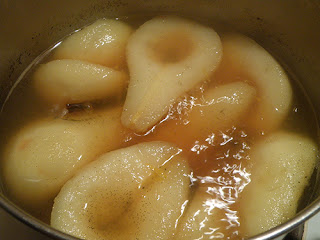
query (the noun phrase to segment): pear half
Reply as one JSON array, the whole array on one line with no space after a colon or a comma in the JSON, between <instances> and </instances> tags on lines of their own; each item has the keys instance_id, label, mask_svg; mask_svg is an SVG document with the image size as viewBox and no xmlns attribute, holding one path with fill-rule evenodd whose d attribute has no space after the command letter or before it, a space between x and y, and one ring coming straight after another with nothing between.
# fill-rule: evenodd
<instances>
[{"instance_id":1,"label":"pear half","mask_svg":"<svg viewBox=\"0 0 320 240\"><path fill-rule=\"evenodd\" d=\"M35 87L40 96L52 103L61 104L65 104L80 103L94 100L98 100L119 95L127 87L128 75L123 72L111 69L107 67L78 60L71 60L67 59L65 60L55 60L42 65L38 68L33 77Z\"/></svg>"},{"instance_id":2,"label":"pear half","mask_svg":"<svg viewBox=\"0 0 320 240\"><path fill-rule=\"evenodd\" d=\"M115 108L94 114L89 119L81 121L74 121L58 119L46 119L31 123L23 128L12 138L7 147L3 159L3 168L4 184L9 196L16 202L35 215L39 217L42 213L43 209L49 208L52 203L53 199L58 193L63 185L68 180L82 167L104 153L119 147L122 144L120 116L122 108Z\"/></svg>"},{"instance_id":3,"label":"pear half","mask_svg":"<svg viewBox=\"0 0 320 240\"><path fill-rule=\"evenodd\" d=\"M264 139L253 147L251 158L253 166L251 181L240 195L240 217L242 230L246 237L250 237L270 229L294 217L296 213L299 199L308 183L315 166L317 157L317 146L311 139L297 134L285 132L276 132Z\"/></svg>"},{"instance_id":4,"label":"pear half","mask_svg":"<svg viewBox=\"0 0 320 240\"><path fill-rule=\"evenodd\" d=\"M249 109L256 102L256 89L248 84L243 82L235 82L213 87L205 91L200 103L194 106L190 112L188 118L189 122L185 131L191 132L193 136L200 136L198 135L206 136L218 130L222 131L233 126L242 121L243 117L247 114Z\"/></svg>"},{"instance_id":5,"label":"pear half","mask_svg":"<svg viewBox=\"0 0 320 240\"><path fill-rule=\"evenodd\" d=\"M54 59L70 59L81 60L117 69L125 68L125 50L128 39L132 32L133 31L131 27L125 23L117 20L107 19L100 19L94 23L76 32L64 40L62 42L54 52Z\"/></svg>"},{"instance_id":6,"label":"pear half","mask_svg":"<svg viewBox=\"0 0 320 240\"><path fill-rule=\"evenodd\" d=\"M131 36L128 42L127 49L127 58L130 75L130 80L126 99L122 116L122 123L127 127L139 132L144 132L161 120L168 110L170 105L174 103L182 94L190 90L198 84L208 79L210 75L216 68L221 60L222 50L220 39L216 32L212 29L188 20L176 17L158 17L146 22L135 31Z\"/></svg>"},{"instance_id":7,"label":"pear half","mask_svg":"<svg viewBox=\"0 0 320 240\"><path fill-rule=\"evenodd\" d=\"M149 142L139 144L107 153L86 167L72 179L66 183L55 200L51 217L51 224L54 228L83 239L93 239L97 240L110 239L133 239L147 240L154 239L168 239L172 236L175 229L175 223L181 214L181 207L187 200L190 181L187 161L180 155L180 150L171 144L164 142Z\"/></svg>"},{"instance_id":8,"label":"pear half","mask_svg":"<svg viewBox=\"0 0 320 240\"><path fill-rule=\"evenodd\" d=\"M259 100L255 109L255 111L250 118L248 124L254 128L267 131L274 129L280 125L289 112L292 100L292 89L287 74L278 62L263 48L253 40L241 34L228 34L221 36L224 54L224 59L230 64L229 68L233 67L244 73L256 84Z\"/></svg>"},{"instance_id":9,"label":"pear half","mask_svg":"<svg viewBox=\"0 0 320 240\"><path fill-rule=\"evenodd\" d=\"M202 141L207 139L214 134L224 131L233 127L241 125L244 121L246 116L256 101L256 92L255 87L243 82L233 82L206 89L204 92L198 99L192 98L191 100L187 99L183 104L188 105L185 112L180 119L168 121L158 125L155 129L151 136L155 139L161 139L167 141L174 142L180 146L185 146L192 147L198 141ZM176 111L179 111L178 106Z\"/></svg>"}]
</instances>

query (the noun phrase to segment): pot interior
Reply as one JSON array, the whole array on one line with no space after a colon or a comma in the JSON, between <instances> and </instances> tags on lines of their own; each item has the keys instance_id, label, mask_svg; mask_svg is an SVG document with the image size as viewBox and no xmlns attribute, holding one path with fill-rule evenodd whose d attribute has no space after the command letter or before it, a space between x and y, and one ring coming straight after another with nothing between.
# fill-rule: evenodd
<instances>
[{"instance_id":1,"label":"pot interior","mask_svg":"<svg viewBox=\"0 0 320 240\"><path fill-rule=\"evenodd\" d=\"M166 1L154 0L150 1L140 0L131 1L117 0L95 0L91 1L79 0L73 0L67 1L59 0L47 2L34 0L26 1L12 1L0 0L0 77L0 103L3 104L10 90L26 67L45 50L53 46L61 39L73 31L100 18L137 15L141 14L146 15L172 14L184 16L191 16L196 19L201 19L226 24L252 38L272 53L281 63L285 63L299 82L312 103L319 120L320 114L320 46L319 42L320 38L320 10L320 3L316 1L306 0L287 1L283 0L258 1L252 0L179 0ZM36 228L49 234L53 234L62 239L66 236L48 228L11 204L9 200L2 194L1 204L9 211L14 213L19 218ZM300 211L320 195L318 173L314 173L308 192L313 192L312 197L309 193L301 200ZM285 229L295 227L298 221L303 220L318 208L319 201L310 208L301 213L299 219L291 222L279 229L274 234L283 233ZM260 239L265 239L272 235L265 235Z\"/></svg>"}]
</instances>

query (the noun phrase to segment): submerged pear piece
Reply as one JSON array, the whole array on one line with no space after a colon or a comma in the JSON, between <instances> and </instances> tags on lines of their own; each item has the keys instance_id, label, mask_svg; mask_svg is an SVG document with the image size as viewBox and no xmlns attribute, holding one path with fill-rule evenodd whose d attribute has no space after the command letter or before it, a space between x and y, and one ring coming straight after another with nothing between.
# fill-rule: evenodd
<instances>
[{"instance_id":1,"label":"submerged pear piece","mask_svg":"<svg viewBox=\"0 0 320 240\"><path fill-rule=\"evenodd\" d=\"M73 178L67 182L55 200L51 217L51 224L54 228L83 239L94 239L98 240L109 239L138 239L142 240L159 239L168 239L172 236L175 229L175 223L181 214L181 207L188 198L190 180L187 160L180 154L180 150L171 144L164 142L148 142L113 151L104 155L86 167Z\"/></svg>"},{"instance_id":2,"label":"submerged pear piece","mask_svg":"<svg viewBox=\"0 0 320 240\"><path fill-rule=\"evenodd\" d=\"M49 208L52 201L66 181L70 179L79 169L96 158L101 154L119 147L122 143L120 118L121 108L105 110L100 113L94 114L85 120L79 121L74 121L58 119L47 119L38 121L26 126L15 135L9 143L3 157L4 162L3 167L4 185L7 190L9 196L15 201L35 215L42 214L38 212L46 208Z\"/></svg>"},{"instance_id":3,"label":"submerged pear piece","mask_svg":"<svg viewBox=\"0 0 320 240\"><path fill-rule=\"evenodd\" d=\"M310 178L316 164L317 152L317 145L309 138L292 133L284 132L277 132L264 139L253 147L251 158L253 169L251 177L251 182L245 188L241 195L239 208L242 230L246 237L250 237L270 229L294 217L297 210L299 200L305 188L308 184Z\"/></svg>"},{"instance_id":4,"label":"submerged pear piece","mask_svg":"<svg viewBox=\"0 0 320 240\"><path fill-rule=\"evenodd\" d=\"M194 106L190 112L188 117L189 123L186 131L189 131L193 134L190 136L199 136L202 134L205 136L218 130L221 131L231 127L241 121L244 116L249 110L249 109L254 103L256 99L256 91L254 87L242 82L234 82L214 87L205 91L200 103Z\"/></svg>"},{"instance_id":5,"label":"submerged pear piece","mask_svg":"<svg viewBox=\"0 0 320 240\"><path fill-rule=\"evenodd\" d=\"M229 64L230 68L232 66L245 74L256 84L259 100L253 114L248 123L251 126L257 129L268 131L274 129L280 125L289 112L292 100L292 89L287 74L278 62L263 48L253 40L241 34L228 34L221 37L223 47L224 57Z\"/></svg>"},{"instance_id":6,"label":"submerged pear piece","mask_svg":"<svg viewBox=\"0 0 320 240\"><path fill-rule=\"evenodd\" d=\"M107 19L101 19L84 28L65 39L55 51L54 56L55 59L73 59L86 61L117 69L123 68L125 65L125 52L127 41L133 30L130 26L123 22L117 20Z\"/></svg>"},{"instance_id":7,"label":"submerged pear piece","mask_svg":"<svg viewBox=\"0 0 320 240\"><path fill-rule=\"evenodd\" d=\"M168 121L158 125L152 133L154 138L155 139L159 138L166 141L174 142L180 146L194 146L195 142L207 139L211 136L220 132L242 124L245 120L247 114L255 103L256 97L256 92L255 87L249 85L243 82L232 82L207 89L198 98L185 99L177 105L176 111L183 111L179 105L187 106L185 111L180 119L176 119L172 121Z\"/></svg>"},{"instance_id":8,"label":"submerged pear piece","mask_svg":"<svg viewBox=\"0 0 320 240\"><path fill-rule=\"evenodd\" d=\"M127 127L139 132L144 132L161 120L168 110L170 105L174 103L181 95L190 90L198 84L208 79L210 75L216 68L221 60L222 50L220 39L216 32L210 28L188 20L176 17L157 17L145 23L132 34L128 42L127 49L127 58L130 75L130 82L122 116L122 123Z\"/></svg>"},{"instance_id":9,"label":"submerged pear piece","mask_svg":"<svg viewBox=\"0 0 320 240\"><path fill-rule=\"evenodd\" d=\"M127 86L128 76L126 73L118 71L99 65L77 60L70 60L55 60L42 65L37 69L34 75L34 85L39 95L50 102L58 104L65 104L80 103L88 101L104 99L104 98L111 97L121 94Z\"/></svg>"},{"instance_id":10,"label":"submerged pear piece","mask_svg":"<svg viewBox=\"0 0 320 240\"><path fill-rule=\"evenodd\" d=\"M211 239L215 236L222 235L219 233L220 221L219 210L214 203L216 199L212 199L212 196L207 193L202 189L201 190L197 189L193 196L186 205L184 209L184 213L179 220L176 233L175 232L174 240L187 240L200 239L207 240Z\"/></svg>"}]
</instances>

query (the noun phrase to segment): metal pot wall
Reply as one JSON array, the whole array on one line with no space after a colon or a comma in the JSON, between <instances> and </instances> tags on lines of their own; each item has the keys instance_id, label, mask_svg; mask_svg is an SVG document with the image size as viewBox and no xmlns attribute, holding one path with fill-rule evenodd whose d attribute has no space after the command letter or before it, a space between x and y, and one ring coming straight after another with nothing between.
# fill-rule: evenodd
<instances>
[{"instance_id":1,"label":"metal pot wall","mask_svg":"<svg viewBox=\"0 0 320 240\"><path fill-rule=\"evenodd\" d=\"M71 0L67 1L59 0L52 1L30 0L0 0L0 104L4 102L6 95L21 73L30 63L36 57L73 30L102 17L113 17L137 14L151 14L168 13L205 18L224 22L243 33L251 37L288 65L298 78L314 106L318 117L320 116L320 7L319 1L303 0L270 0L266 1L250 0L173 0L169 1L153 0L87 0ZM294 219L253 239L270 239L284 234L295 228L317 212L320 208L320 199L315 200L319 194L320 188L315 174L313 186L315 190L310 200L301 204L302 209ZM35 219L13 204L4 194L0 192L0 205L17 218L34 228L54 238L65 239L76 239L55 230Z\"/></svg>"}]
</instances>

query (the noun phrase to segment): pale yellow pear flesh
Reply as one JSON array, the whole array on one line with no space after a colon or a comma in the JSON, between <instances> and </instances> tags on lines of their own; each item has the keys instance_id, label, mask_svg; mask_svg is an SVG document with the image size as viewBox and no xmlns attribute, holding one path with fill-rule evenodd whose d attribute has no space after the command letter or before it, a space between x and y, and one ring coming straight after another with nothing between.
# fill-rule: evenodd
<instances>
[{"instance_id":1,"label":"pale yellow pear flesh","mask_svg":"<svg viewBox=\"0 0 320 240\"><path fill-rule=\"evenodd\" d=\"M184 210L184 214L179 220L176 232L173 239L176 240L188 240L201 239L206 240L213 239L213 235L214 236L222 235L219 232L220 221L220 217L217 213L219 212L214 203L214 200L211 195L203 191L196 190L193 197L189 201Z\"/></svg>"},{"instance_id":2,"label":"pale yellow pear flesh","mask_svg":"<svg viewBox=\"0 0 320 240\"><path fill-rule=\"evenodd\" d=\"M249 109L253 104L256 99L256 91L254 87L242 82L235 82L233 83L226 84L211 88L205 91L200 104L195 105L190 112L188 118L190 122L186 127L189 128L185 131L193 130L193 135L200 135L200 133L210 134L218 130L221 131L231 127L241 121L241 120L249 110Z\"/></svg>"},{"instance_id":3,"label":"pale yellow pear flesh","mask_svg":"<svg viewBox=\"0 0 320 240\"><path fill-rule=\"evenodd\" d=\"M156 126L152 138L155 139L159 138L166 141L171 141L183 145L191 147L198 141L204 140L220 131L224 131L244 122L248 112L250 111L256 99L256 92L255 87L249 85L243 82L234 82L206 89L203 94L196 99L187 99L179 103L179 104L188 106L186 112L180 119L173 121L168 121Z\"/></svg>"},{"instance_id":4,"label":"pale yellow pear flesh","mask_svg":"<svg viewBox=\"0 0 320 240\"><path fill-rule=\"evenodd\" d=\"M188 176L189 170L187 162L180 154L180 150L173 145L165 142L148 142L117 150L103 155L97 160L85 167L82 171L69 181L65 185L55 200L51 217L51 225L55 228L75 236L85 239L138 239L142 240L157 239L167 239L174 233L176 220L181 214L181 208L188 197L190 180Z\"/></svg>"},{"instance_id":5,"label":"pale yellow pear flesh","mask_svg":"<svg viewBox=\"0 0 320 240\"><path fill-rule=\"evenodd\" d=\"M264 139L253 147L251 157L253 168L251 178L251 183L249 183L241 194L239 207L242 230L249 237L264 232L294 217L298 206L298 202L304 190L308 183L316 164L317 156L317 146L311 139L294 133L282 132L276 132Z\"/></svg>"},{"instance_id":6,"label":"pale yellow pear flesh","mask_svg":"<svg viewBox=\"0 0 320 240\"><path fill-rule=\"evenodd\" d=\"M269 53L253 40L241 34L228 34L221 36L222 45L223 45L224 58L227 58L229 63L249 76L256 85L259 98L258 104L255 112L248 122L249 125L257 129L269 131L277 128L283 121L289 112L292 100L292 89L287 74L281 66Z\"/></svg>"},{"instance_id":7,"label":"pale yellow pear flesh","mask_svg":"<svg viewBox=\"0 0 320 240\"><path fill-rule=\"evenodd\" d=\"M212 29L188 20L176 17L158 17L146 22L135 31L131 36L128 42L127 49L127 58L130 75L128 91L122 116L122 123L127 127L139 132L144 132L160 121L167 112L170 106L182 95L209 78L220 62L222 55L222 49L220 39L216 32Z\"/></svg>"},{"instance_id":8,"label":"pale yellow pear flesh","mask_svg":"<svg viewBox=\"0 0 320 240\"><path fill-rule=\"evenodd\" d=\"M121 109L117 108L104 111L103 113L95 114L89 119L81 121L73 121L58 119L46 119L38 121L26 126L17 133L8 144L4 157L3 171L6 188L10 197L30 211L34 213L33 209L49 208L52 200L57 195L64 183L72 177L82 167L96 158L101 154L119 147L122 143L121 134L121 126L120 119Z\"/></svg>"},{"instance_id":9,"label":"pale yellow pear flesh","mask_svg":"<svg viewBox=\"0 0 320 240\"><path fill-rule=\"evenodd\" d=\"M125 65L125 52L127 41L133 30L128 24L120 21L109 19L101 19L73 34L64 40L56 50L53 57L56 59L76 59L98 64L117 69L122 69Z\"/></svg>"},{"instance_id":10,"label":"pale yellow pear flesh","mask_svg":"<svg viewBox=\"0 0 320 240\"><path fill-rule=\"evenodd\" d=\"M55 60L40 66L36 71L33 77L34 79L34 86L39 95L50 102L58 104L66 104L79 103L113 97L121 94L126 88L128 80L128 76L126 73L118 71L99 65L77 60Z\"/></svg>"}]
</instances>

